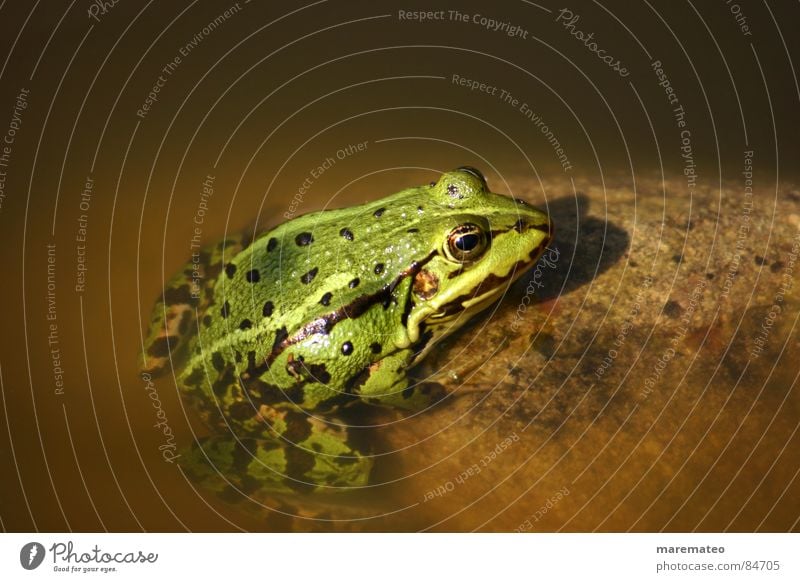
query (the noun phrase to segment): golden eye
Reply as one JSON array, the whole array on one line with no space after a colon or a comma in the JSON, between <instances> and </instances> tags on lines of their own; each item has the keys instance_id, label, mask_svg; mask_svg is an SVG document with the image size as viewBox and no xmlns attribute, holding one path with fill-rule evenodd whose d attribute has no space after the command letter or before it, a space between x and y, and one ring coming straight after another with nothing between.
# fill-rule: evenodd
<instances>
[{"instance_id":1,"label":"golden eye","mask_svg":"<svg viewBox=\"0 0 800 582\"><path fill-rule=\"evenodd\" d=\"M449 258L458 262L468 262L473 261L480 257L488 248L488 244L486 236L483 230L475 224L467 223L459 226L450 231L448 236L447 253Z\"/></svg>"}]
</instances>

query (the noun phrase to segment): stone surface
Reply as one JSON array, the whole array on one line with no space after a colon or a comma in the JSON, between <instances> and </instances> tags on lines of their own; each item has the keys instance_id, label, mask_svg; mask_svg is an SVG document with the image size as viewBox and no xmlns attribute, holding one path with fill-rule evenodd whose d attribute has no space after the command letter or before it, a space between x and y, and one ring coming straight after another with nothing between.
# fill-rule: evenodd
<instances>
[{"instance_id":1,"label":"stone surface","mask_svg":"<svg viewBox=\"0 0 800 582\"><path fill-rule=\"evenodd\" d=\"M798 249L800 245L800 194L789 185L748 199L739 185L696 190L691 200L681 194L683 182L639 181L635 194L627 185L600 187L579 184L577 197L569 184L547 184L547 204L557 226L556 240L542 262L510 289L504 300L451 338L416 371L418 376L444 385L456 395L428 411L380 430L402 463L404 478L393 489L394 508L419 505L365 525L367 529L584 531L599 530L798 530L798 469L798 387ZM541 197L518 188L514 192L541 206ZM523 299L535 289L533 303Z\"/></svg>"},{"instance_id":2,"label":"stone surface","mask_svg":"<svg viewBox=\"0 0 800 582\"><path fill-rule=\"evenodd\" d=\"M546 207L556 223L557 237L538 265L510 287L504 299L445 340L413 373L417 380L442 385L450 395L427 411L406 418L392 411L377 412L371 421L379 426L366 434L381 451L375 476L382 484L340 498L314 500L303 509L306 520L273 514L264 521L248 503L237 516L237 525L249 529L335 531L777 531L798 530L800 485L798 372L799 314L800 193L789 185L749 198L736 183L683 195L684 182L653 179L631 185L546 184ZM523 179L510 182L514 194L544 208L542 193L525 189ZM292 514L292 500L279 506Z\"/></svg>"}]
</instances>

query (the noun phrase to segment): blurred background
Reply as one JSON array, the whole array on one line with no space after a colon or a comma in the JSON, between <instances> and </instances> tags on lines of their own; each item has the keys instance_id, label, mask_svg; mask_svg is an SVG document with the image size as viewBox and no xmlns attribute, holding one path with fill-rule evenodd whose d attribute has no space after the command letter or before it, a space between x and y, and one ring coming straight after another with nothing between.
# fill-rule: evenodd
<instances>
[{"instance_id":1,"label":"blurred background","mask_svg":"<svg viewBox=\"0 0 800 582\"><path fill-rule=\"evenodd\" d=\"M272 227L291 215L374 200L463 164L483 169L493 190L524 198L555 215L563 257L527 333L499 361L506 371L512 362L532 376L507 380L520 396L485 407L465 428L450 417L417 419L383 435L398 451L401 480L385 493L392 516L363 521L360 529L535 530L798 530L798 458L784 453L798 448L797 363L780 359L797 336L795 308L785 310L757 367L784 369L761 400L754 366L720 380L713 366L753 348L736 341L753 297L763 297L765 313L782 281L797 281L796 270L787 272L798 222L800 92L796 78L798 3L671 2L667 3L575 2L568 8L549 2L392 3L326 0L288 5L271 2L78 2L0 3L0 257L3 267L0 366L3 412L0 416L0 524L6 531L87 531L297 529L287 521L262 522L245 507L233 508L193 487L163 455L151 387L137 372L137 355L155 298L168 278L188 259L193 235L209 243L231 233ZM579 391L590 384L574 361L593 373L607 355L648 273L665 283L636 314L642 335L628 338L605 392L593 393L569 438L557 437L561 424L542 424L469 485L427 501L425 494L445 485L524 425L509 424L509 405L573 379ZM677 386L698 359L713 365L688 382L698 393L711 386L712 402L658 416L675 393L620 411L614 388L653 372L636 368L641 340L662 334L664 314L685 314L698 279L714 268L693 332L727 320L710 360L697 344L664 371L661 389ZM170 377L155 384L160 405L179 444L186 446L203 428L178 397ZM576 396L569 390L537 407L565 420ZM455 368L493 350L491 342L460 351L450 343ZM509 322L528 282L520 282L506 308L486 329ZM586 304L619 305L617 319L580 316ZM453 421L447 439L434 447L419 431ZM734 259L745 264L730 295L722 282ZM579 248L594 236L612 251L599 258ZM667 237L673 246L654 259L646 242ZM452 452L468 435L484 435L459 457ZM690 278L681 268L681 255L699 265ZM698 410L709 414L703 421L680 424ZM554 365L559 384L538 372ZM640 279L630 280L635 265L648 263ZM649 433L657 421L673 432ZM765 319L752 314L754 335ZM529 349L542 357L519 363ZM743 385L756 387L739 403ZM650 350L656 364L665 346ZM740 434L744 418L758 419Z\"/></svg>"}]
</instances>

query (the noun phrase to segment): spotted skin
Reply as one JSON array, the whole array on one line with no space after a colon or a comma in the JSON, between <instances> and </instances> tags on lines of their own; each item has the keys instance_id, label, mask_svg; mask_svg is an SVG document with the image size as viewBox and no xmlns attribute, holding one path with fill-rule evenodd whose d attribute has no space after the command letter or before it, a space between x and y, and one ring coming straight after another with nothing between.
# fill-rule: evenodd
<instances>
[{"instance_id":1,"label":"spotted skin","mask_svg":"<svg viewBox=\"0 0 800 582\"><path fill-rule=\"evenodd\" d=\"M163 293L153 309L148 335L141 357L141 370L156 378L168 370L172 357L180 361L196 330L195 313L204 313L212 302L216 280L223 268L223 257L231 258L245 248L247 241L247 236L225 240L201 250L195 260L188 262L167 284ZM205 324L211 323L210 316L206 315Z\"/></svg>"},{"instance_id":2,"label":"spotted skin","mask_svg":"<svg viewBox=\"0 0 800 582\"><path fill-rule=\"evenodd\" d=\"M360 206L305 215L280 225L252 241L227 241L201 254L202 285L196 299L191 296L192 262L173 280L155 310L144 358L144 368L155 374L173 367L181 391L210 427L212 436L194 445L182 461L186 472L198 480L217 479L217 491L244 495L265 490L285 494L350 490L368 485L373 466L373 440L355 437L349 425L354 415L361 419L369 404L417 412L442 395L410 384L407 373L440 340L498 298L504 289L536 261L553 234L548 216L519 201L490 192L478 170L462 169L442 175L439 181Z\"/></svg>"}]
</instances>

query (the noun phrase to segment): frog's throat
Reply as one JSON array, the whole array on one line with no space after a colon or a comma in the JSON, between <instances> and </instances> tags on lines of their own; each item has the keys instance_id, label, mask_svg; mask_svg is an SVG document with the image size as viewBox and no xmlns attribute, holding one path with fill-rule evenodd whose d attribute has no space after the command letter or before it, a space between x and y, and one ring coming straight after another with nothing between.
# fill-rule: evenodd
<instances>
[{"instance_id":1,"label":"frog's throat","mask_svg":"<svg viewBox=\"0 0 800 582\"><path fill-rule=\"evenodd\" d=\"M454 297L446 296L436 303L429 303L414 310L409 317L406 333L410 345L419 340L423 326L442 326L452 321L464 313L477 313L496 301L501 292L505 288L504 283L515 280L532 265L533 261L519 261L504 275L498 276L490 273L483 282L488 283L492 286L479 295L468 293Z\"/></svg>"},{"instance_id":2,"label":"frog's throat","mask_svg":"<svg viewBox=\"0 0 800 582\"><path fill-rule=\"evenodd\" d=\"M447 307L434 311L426 320L427 326L438 326L446 324L461 316L465 313L470 314L467 317L484 309L496 301L504 288L501 284L481 294L473 296L460 303L453 303L451 307Z\"/></svg>"}]
</instances>

